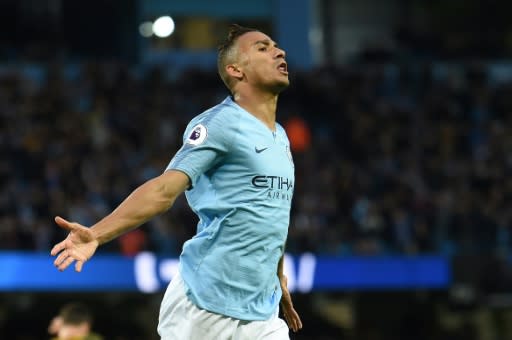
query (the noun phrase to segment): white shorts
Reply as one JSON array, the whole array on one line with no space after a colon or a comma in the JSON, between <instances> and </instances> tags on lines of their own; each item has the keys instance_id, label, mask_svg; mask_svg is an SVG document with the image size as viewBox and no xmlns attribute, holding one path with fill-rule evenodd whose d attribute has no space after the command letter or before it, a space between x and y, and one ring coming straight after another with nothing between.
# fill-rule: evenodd
<instances>
[{"instance_id":1,"label":"white shorts","mask_svg":"<svg viewBox=\"0 0 512 340\"><path fill-rule=\"evenodd\" d=\"M172 280L167 289L161 304L158 328L158 332L162 340L283 340L289 340L289 331L285 322L278 317L278 313L268 320L264 321L244 321L206 311L199 308L189 300L185 293L185 286L180 274L178 273Z\"/></svg>"}]
</instances>

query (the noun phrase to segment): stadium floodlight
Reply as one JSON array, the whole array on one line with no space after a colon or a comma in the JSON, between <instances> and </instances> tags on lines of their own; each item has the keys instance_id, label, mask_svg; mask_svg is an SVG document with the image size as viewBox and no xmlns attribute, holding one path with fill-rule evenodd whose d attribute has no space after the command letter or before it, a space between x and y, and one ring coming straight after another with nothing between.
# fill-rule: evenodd
<instances>
[{"instance_id":1,"label":"stadium floodlight","mask_svg":"<svg viewBox=\"0 0 512 340\"><path fill-rule=\"evenodd\" d=\"M142 23L139 25L139 32L143 37L148 38L152 36L153 34L153 24L151 21L147 21Z\"/></svg>"},{"instance_id":2,"label":"stadium floodlight","mask_svg":"<svg viewBox=\"0 0 512 340\"><path fill-rule=\"evenodd\" d=\"M169 36L174 32L175 26L174 20L169 16L162 16L155 20L152 26L153 33L158 37L163 38L165 38Z\"/></svg>"}]
</instances>

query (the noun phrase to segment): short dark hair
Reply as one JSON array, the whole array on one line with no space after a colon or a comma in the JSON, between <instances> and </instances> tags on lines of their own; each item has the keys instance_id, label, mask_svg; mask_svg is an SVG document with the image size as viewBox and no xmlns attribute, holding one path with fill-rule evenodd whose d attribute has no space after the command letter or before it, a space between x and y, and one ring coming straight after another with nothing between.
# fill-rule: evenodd
<instances>
[{"instance_id":1,"label":"short dark hair","mask_svg":"<svg viewBox=\"0 0 512 340\"><path fill-rule=\"evenodd\" d=\"M221 78L229 90L231 91L232 85L228 76L225 69L226 65L233 61L234 53L234 46L238 38L246 33L251 32L258 32L259 30L252 28L241 26L237 24L230 24L228 32L226 39L218 46L218 57L217 62L218 72Z\"/></svg>"},{"instance_id":2,"label":"short dark hair","mask_svg":"<svg viewBox=\"0 0 512 340\"><path fill-rule=\"evenodd\" d=\"M85 304L78 302L73 302L75 303L70 303L62 307L60 310L59 316L61 317L64 324L74 325L78 325L83 323L87 323L91 324L93 320L92 314L89 308Z\"/></svg>"}]
</instances>

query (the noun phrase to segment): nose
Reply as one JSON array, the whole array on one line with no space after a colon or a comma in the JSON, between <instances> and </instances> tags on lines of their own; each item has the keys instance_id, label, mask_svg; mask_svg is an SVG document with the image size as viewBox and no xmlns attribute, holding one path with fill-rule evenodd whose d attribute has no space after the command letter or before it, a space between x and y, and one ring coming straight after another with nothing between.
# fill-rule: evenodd
<instances>
[{"instance_id":1,"label":"nose","mask_svg":"<svg viewBox=\"0 0 512 340\"><path fill-rule=\"evenodd\" d=\"M283 58L283 60L286 56L286 52L282 49L278 47L276 47L276 53L275 57L278 58Z\"/></svg>"}]
</instances>

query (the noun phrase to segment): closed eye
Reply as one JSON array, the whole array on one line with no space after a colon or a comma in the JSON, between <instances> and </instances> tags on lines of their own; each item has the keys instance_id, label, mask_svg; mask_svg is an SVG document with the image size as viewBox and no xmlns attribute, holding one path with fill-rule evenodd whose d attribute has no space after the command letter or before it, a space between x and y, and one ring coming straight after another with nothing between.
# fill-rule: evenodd
<instances>
[{"instance_id":1,"label":"closed eye","mask_svg":"<svg viewBox=\"0 0 512 340\"><path fill-rule=\"evenodd\" d=\"M254 43L254 44L257 48L257 50L261 52L265 52L269 50L269 46L270 47L272 42L270 40L266 39L262 40L259 40ZM274 45L276 45L275 42Z\"/></svg>"}]
</instances>

